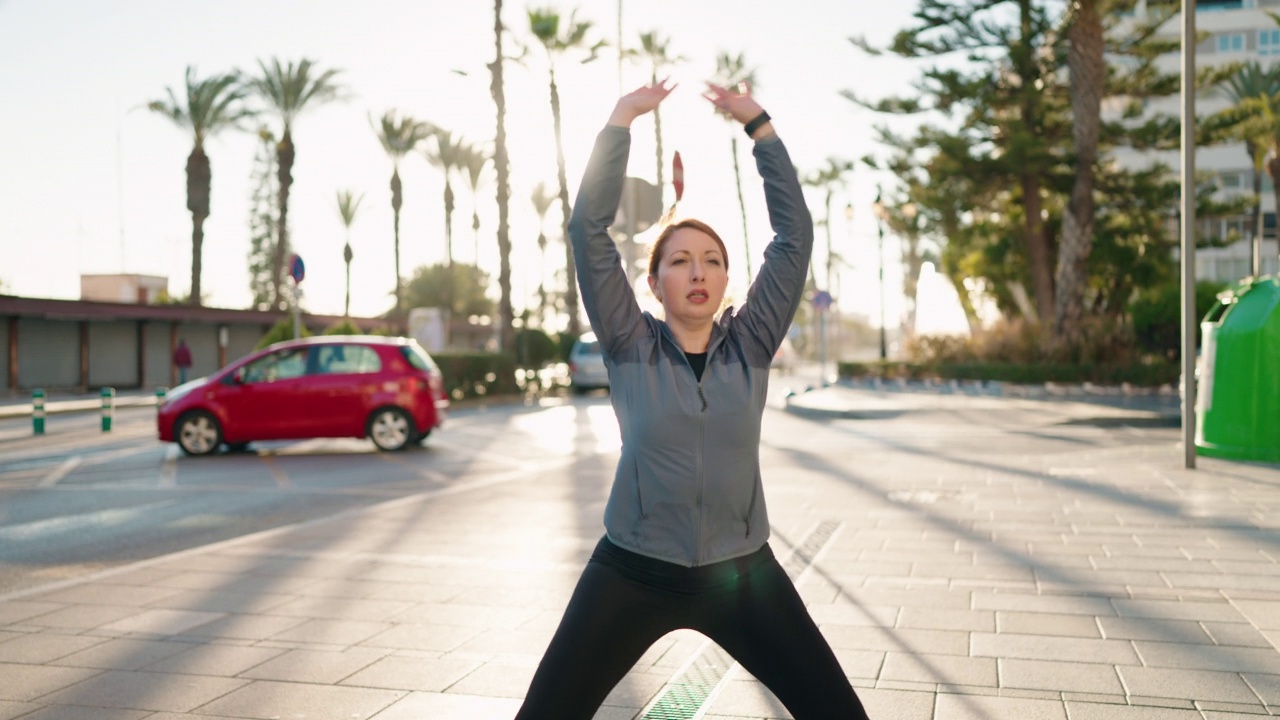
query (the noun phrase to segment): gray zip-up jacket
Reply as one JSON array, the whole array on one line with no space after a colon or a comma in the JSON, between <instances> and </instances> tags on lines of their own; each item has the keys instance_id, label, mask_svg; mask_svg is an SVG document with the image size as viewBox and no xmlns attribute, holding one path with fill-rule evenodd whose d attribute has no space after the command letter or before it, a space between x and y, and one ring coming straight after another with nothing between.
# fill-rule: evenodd
<instances>
[{"instance_id":1,"label":"gray zip-up jacket","mask_svg":"<svg viewBox=\"0 0 1280 720\"><path fill-rule=\"evenodd\" d=\"M741 309L728 308L714 324L700 383L666 323L640 310L608 228L618 208L630 147L630 131L609 125L599 134L568 225L583 302L602 348L610 380L610 397L620 426L622 449L604 519L607 535L613 543L637 553L684 566L699 566L752 553L765 543L770 533L761 480L758 447L771 361L786 334L801 299L813 242L812 224L793 165L783 144L775 137L755 143L754 152L775 237L765 250L765 259Z\"/></svg>"}]
</instances>

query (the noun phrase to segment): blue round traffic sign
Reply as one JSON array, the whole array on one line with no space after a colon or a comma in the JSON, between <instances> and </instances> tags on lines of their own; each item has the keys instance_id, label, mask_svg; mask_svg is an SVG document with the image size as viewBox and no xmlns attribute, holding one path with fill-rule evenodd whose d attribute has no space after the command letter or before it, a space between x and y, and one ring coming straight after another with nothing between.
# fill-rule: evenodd
<instances>
[{"instance_id":1,"label":"blue round traffic sign","mask_svg":"<svg viewBox=\"0 0 1280 720\"><path fill-rule=\"evenodd\" d=\"M816 309L824 311L830 309L830 308L834 301L833 297L827 290L820 290L815 293L812 302Z\"/></svg>"},{"instance_id":2,"label":"blue round traffic sign","mask_svg":"<svg viewBox=\"0 0 1280 720\"><path fill-rule=\"evenodd\" d=\"M289 267L290 274L296 283L300 283L303 279L305 275L305 266L301 257L296 253L291 255Z\"/></svg>"}]
</instances>

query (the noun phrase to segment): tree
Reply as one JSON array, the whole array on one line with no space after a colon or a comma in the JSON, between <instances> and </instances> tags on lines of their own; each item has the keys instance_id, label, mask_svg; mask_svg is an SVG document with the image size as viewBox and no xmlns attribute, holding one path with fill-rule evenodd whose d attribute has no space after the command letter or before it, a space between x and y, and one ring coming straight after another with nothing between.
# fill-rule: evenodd
<instances>
[{"instance_id":1,"label":"tree","mask_svg":"<svg viewBox=\"0 0 1280 720\"><path fill-rule=\"evenodd\" d=\"M1055 282L1054 332L1060 342L1077 345L1081 340L1084 295L1088 282L1086 263L1093 247L1095 173L1101 130L1101 99L1105 90L1107 69L1104 57L1104 30L1097 0L1077 0L1072 6L1072 16L1068 21L1068 64L1070 76L1070 98L1076 170L1068 206L1064 216Z\"/></svg>"},{"instance_id":2,"label":"tree","mask_svg":"<svg viewBox=\"0 0 1280 720\"><path fill-rule=\"evenodd\" d=\"M338 191L336 196L338 213L345 229L345 242L343 254L345 266L345 284L344 317L349 317L350 291L350 269L353 253L350 242L350 229L358 212L364 194L357 196L349 189Z\"/></svg>"},{"instance_id":3,"label":"tree","mask_svg":"<svg viewBox=\"0 0 1280 720\"><path fill-rule=\"evenodd\" d=\"M540 324L545 321L548 309L547 304L548 297L545 284L547 239L545 233L545 217L556 197L544 182L539 182L534 188L531 195L531 201L538 216L539 226L539 232L537 244L540 251L539 278L539 314Z\"/></svg>"},{"instance_id":4,"label":"tree","mask_svg":"<svg viewBox=\"0 0 1280 720\"><path fill-rule=\"evenodd\" d=\"M379 124L375 126L375 132L384 150L392 161L393 171L390 182L393 218L394 260L395 277L393 318L395 322L400 322L403 310L402 295L402 279L400 271L400 215L403 199L402 185L398 170L399 162L431 133L431 127L408 116L399 118L394 110L388 110L382 117Z\"/></svg>"},{"instance_id":5,"label":"tree","mask_svg":"<svg viewBox=\"0 0 1280 720\"><path fill-rule=\"evenodd\" d=\"M486 294L489 283L488 275L474 265L459 262L451 265L437 264L417 268L412 278L406 283L405 295L409 308L423 307L440 308L447 310L452 317L489 316L493 313L494 303Z\"/></svg>"},{"instance_id":6,"label":"tree","mask_svg":"<svg viewBox=\"0 0 1280 720\"><path fill-rule=\"evenodd\" d=\"M343 88L335 81L340 70L334 69L320 71L310 59L304 58L296 63L292 61L282 65L279 59L273 58L269 63L258 61L260 75L247 79L247 85L258 97L281 121L282 130L277 147L278 208L276 244L272 267L273 302L278 308L285 309L287 302L282 291L286 260L290 247L288 240L288 204L296 153L292 131L296 121L303 113L326 103L344 99Z\"/></svg>"},{"instance_id":7,"label":"tree","mask_svg":"<svg viewBox=\"0 0 1280 720\"><path fill-rule=\"evenodd\" d=\"M1267 157L1272 151L1273 144L1267 136L1265 114L1260 124L1257 118L1265 106L1275 107L1269 100L1280 93L1280 65L1264 69L1257 61L1251 61L1223 83L1222 92L1233 105L1207 120L1209 132L1225 139L1236 139L1244 142L1252 170L1252 187L1255 200L1252 209L1252 234L1251 275L1260 274L1261 244L1264 232L1261 209L1262 175L1268 169Z\"/></svg>"},{"instance_id":8,"label":"tree","mask_svg":"<svg viewBox=\"0 0 1280 720\"><path fill-rule=\"evenodd\" d=\"M203 225L211 210L211 163L205 151L205 140L229 128L238 128L241 120L253 113L242 104L246 93L236 73L216 74L204 79L197 79L194 66L187 66L185 80L185 98L180 99L172 88L166 88L167 99L151 101L147 105L148 109L166 117L181 129L191 133L194 145L186 161L187 189L187 207L192 216L192 254L190 299L193 305L201 305L202 248L204 239Z\"/></svg>"},{"instance_id":9,"label":"tree","mask_svg":"<svg viewBox=\"0 0 1280 720\"><path fill-rule=\"evenodd\" d=\"M561 33L561 14L550 7L528 10L530 31L546 51L548 64L550 95L557 159L557 176L562 214L562 235L565 241L566 294L568 317L568 332L575 336L580 334L577 281L571 245L568 240L568 225L571 214L566 166L563 149L560 95L556 79L556 62L568 55L587 53L582 62L589 62L595 59L599 50L606 43L602 40L588 47L587 36L592 26L589 21L577 22L576 11L571 13Z\"/></svg>"},{"instance_id":10,"label":"tree","mask_svg":"<svg viewBox=\"0 0 1280 720\"><path fill-rule=\"evenodd\" d=\"M657 30L640 34L640 49L625 49L624 55L634 58L642 58L648 61L651 73L650 83L656 85L659 80L659 73L671 66L688 60L682 56L672 56L669 51L670 39L662 37ZM665 192L665 168L660 107L652 111L655 127L656 151L656 179L660 194Z\"/></svg>"},{"instance_id":11,"label":"tree","mask_svg":"<svg viewBox=\"0 0 1280 720\"><path fill-rule=\"evenodd\" d=\"M444 177L444 204L446 263L453 264L452 215L455 205L455 195L452 188L451 181L453 174L462 164L465 149L461 138L455 138L450 131L435 127L430 133L430 139L435 141L423 145L423 154L431 165L441 170Z\"/></svg>"},{"instance_id":12,"label":"tree","mask_svg":"<svg viewBox=\"0 0 1280 720\"><path fill-rule=\"evenodd\" d=\"M250 250L248 254L249 284L253 297L252 308L258 310L268 310L275 306L274 287L272 283L272 269L275 252L275 239L278 193L276 186L275 155L276 138L264 125L258 132L259 143L255 153L250 178L252 186L248 224L250 236Z\"/></svg>"},{"instance_id":13,"label":"tree","mask_svg":"<svg viewBox=\"0 0 1280 720\"><path fill-rule=\"evenodd\" d=\"M505 119L506 110L503 72L506 58L503 46L502 0L494 0L494 19L495 59L489 66L491 77L491 94L495 102L496 118L493 160L496 172L496 197L498 209L497 239L500 258L499 282L500 288L499 312L500 334L500 348L506 351L514 350L513 310L510 297L510 244L508 220L510 191L509 182L509 160L506 142Z\"/></svg>"},{"instance_id":14,"label":"tree","mask_svg":"<svg viewBox=\"0 0 1280 720\"><path fill-rule=\"evenodd\" d=\"M491 159L482 146L467 144L462 147L461 158L461 165L467 172L467 177L471 190L473 203L473 216L472 220L473 238L475 246L475 262L478 266L480 253L479 242L480 219L478 212L479 189L483 178L484 171Z\"/></svg>"},{"instance_id":15,"label":"tree","mask_svg":"<svg viewBox=\"0 0 1280 720\"><path fill-rule=\"evenodd\" d=\"M824 214L822 222L826 229L827 251L827 263L824 289L830 291L832 287L834 253L831 222L831 205L835 192L845 187L847 181L845 176L855 168L853 162L829 156L824 167L803 178L803 184L824 192ZM810 263L811 278L814 271Z\"/></svg>"},{"instance_id":16,"label":"tree","mask_svg":"<svg viewBox=\"0 0 1280 720\"><path fill-rule=\"evenodd\" d=\"M754 90L757 86L755 69L747 69L743 54L734 56L722 51L717 55L715 81L719 85L730 88L745 85ZM748 282L753 278L748 224L739 161L737 123L729 115L723 115L734 128L731 132L731 149L736 189L742 218L744 255Z\"/></svg>"}]
</instances>

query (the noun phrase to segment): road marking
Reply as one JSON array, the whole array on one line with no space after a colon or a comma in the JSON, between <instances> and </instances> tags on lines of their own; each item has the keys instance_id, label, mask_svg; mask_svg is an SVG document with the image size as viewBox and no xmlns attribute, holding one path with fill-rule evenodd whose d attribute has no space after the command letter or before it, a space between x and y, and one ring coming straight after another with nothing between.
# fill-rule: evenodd
<instances>
[{"instance_id":1,"label":"road marking","mask_svg":"<svg viewBox=\"0 0 1280 720\"><path fill-rule=\"evenodd\" d=\"M177 459L180 451L177 445L171 445L166 447L160 475L159 486L163 488L169 488L176 487Z\"/></svg>"},{"instance_id":2,"label":"road marking","mask_svg":"<svg viewBox=\"0 0 1280 720\"><path fill-rule=\"evenodd\" d=\"M292 484L289 477L279 466L272 455L262 455L261 457L263 462L275 481L278 488L289 488Z\"/></svg>"},{"instance_id":3,"label":"road marking","mask_svg":"<svg viewBox=\"0 0 1280 720\"><path fill-rule=\"evenodd\" d=\"M37 484L37 488L46 488L54 486L64 478L84 461L84 456L77 455L69 458L59 465L52 471L43 477Z\"/></svg>"},{"instance_id":4,"label":"road marking","mask_svg":"<svg viewBox=\"0 0 1280 720\"><path fill-rule=\"evenodd\" d=\"M32 540L44 536L81 530L93 527L118 526L134 521L138 517L148 514L155 509L178 502L177 500L166 500L129 508L106 510L100 510L19 524L0 528L0 540Z\"/></svg>"}]
</instances>

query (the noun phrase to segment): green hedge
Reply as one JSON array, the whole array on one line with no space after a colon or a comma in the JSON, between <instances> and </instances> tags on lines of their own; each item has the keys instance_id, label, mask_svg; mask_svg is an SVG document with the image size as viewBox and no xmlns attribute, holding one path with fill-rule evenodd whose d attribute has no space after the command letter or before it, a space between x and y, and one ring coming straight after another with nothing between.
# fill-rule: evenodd
<instances>
[{"instance_id":1,"label":"green hedge","mask_svg":"<svg viewBox=\"0 0 1280 720\"><path fill-rule=\"evenodd\" d=\"M932 366L891 361L867 363L840 362L837 371L842 378L873 377L884 379L921 380L928 378L1004 382L1018 384L1041 384L1049 382L1069 384L1090 383L1101 385L1117 385L1128 383L1135 386L1153 387L1178 383L1181 367L1175 362L1161 361L1132 365L1081 364L1077 365L1040 365L1001 363L944 363Z\"/></svg>"},{"instance_id":2,"label":"green hedge","mask_svg":"<svg viewBox=\"0 0 1280 720\"><path fill-rule=\"evenodd\" d=\"M522 392L516 380L516 363L513 355L505 353L473 352L435 352L432 357L440 368L447 391L451 399L456 400L506 394L517 394Z\"/></svg>"}]
</instances>

